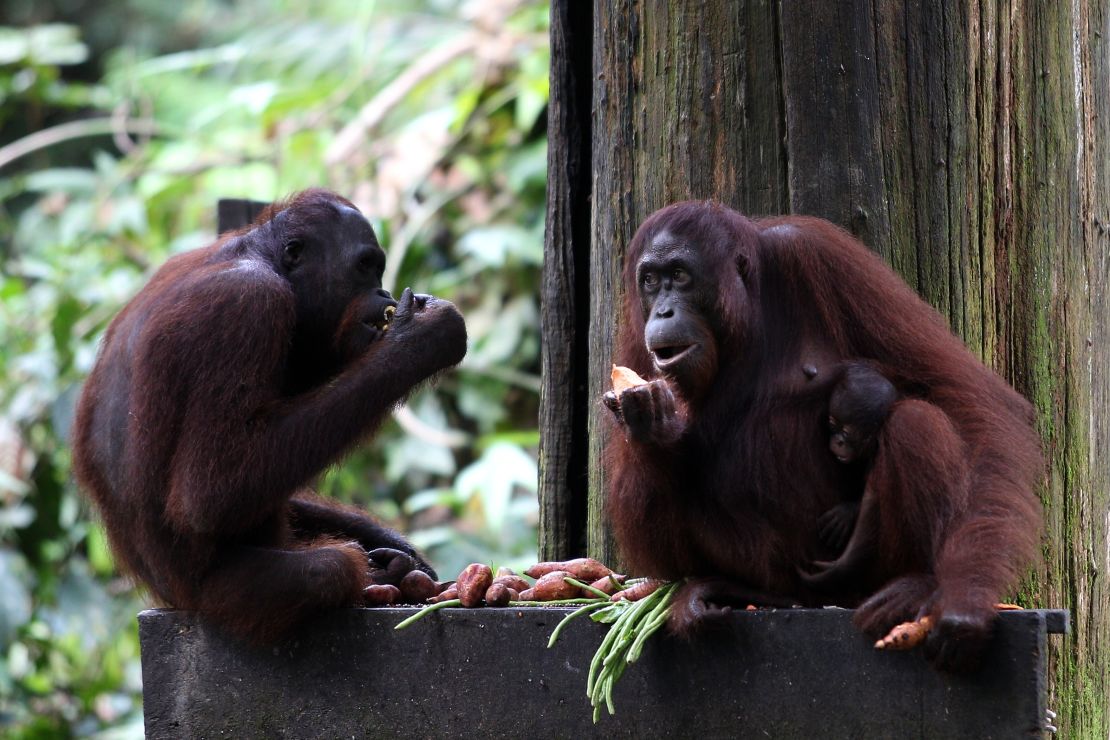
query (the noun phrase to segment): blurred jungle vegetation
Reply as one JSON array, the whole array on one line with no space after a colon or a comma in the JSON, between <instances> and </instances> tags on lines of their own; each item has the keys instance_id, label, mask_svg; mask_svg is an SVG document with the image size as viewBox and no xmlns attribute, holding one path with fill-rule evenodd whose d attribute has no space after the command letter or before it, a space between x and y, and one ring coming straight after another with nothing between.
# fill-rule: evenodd
<instances>
[{"instance_id":1,"label":"blurred jungle vegetation","mask_svg":"<svg viewBox=\"0 0 1110 740\"><path fill-rule=\"evenodd\" d=\"M517 566L535 557L538 372L538 283L542 252L548 52L546 3L508 0L319 0L309 3L277 0L4 0L0 19L0 737L142 737L141 688L135 614L149 602L115 571L103 532L71 478L68 436L76 397L108 321L168 256L212 241L219 197L271 200L308 186L326 186L351 198L371 219L388 254L387 289L410 287L454 300L466 316L471 345L463 365L397 412L371 443L319 480L319 490L367 508L409 534L445 576L474 561Z\"/></svg>"}]
</instances>

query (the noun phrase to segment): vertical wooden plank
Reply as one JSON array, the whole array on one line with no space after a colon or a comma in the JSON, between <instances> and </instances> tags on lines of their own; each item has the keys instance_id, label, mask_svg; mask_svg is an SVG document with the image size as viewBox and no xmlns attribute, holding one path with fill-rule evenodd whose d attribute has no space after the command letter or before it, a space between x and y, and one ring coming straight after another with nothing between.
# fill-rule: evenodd
<instances>
[{"instance_id":1,"label":"vertical wooden plank","mask_svg":"<svg viewBox=\"0 0 1110 740\"><path fill-rule=\"evenodd\" d=\"M1108 587L1110 505L1106 418L1108 351L1106 336L1107 245L1096 224L1099 212L1106 213L1110 178L1105 149L1110 126L1106 105L1106 3L1077 1L1056 3L1015 2L1013 15L1018 21L1011 55L1015 167L1013 171L1013 245L1009 252L1014 279L1012 341L1015 379L1035 404L1049 462L1046 510L1045 564L1028 589L1038 600L1071 608L1077 625L1062 648L1051 655L1053 693L1067 737L1107 737L1109 726L1110 673L1106 658L1110 628L1110 593Z\"/></svg>"},{"instance_id":2,"label":"vertical wooden plank","mask_svg":"<svg viewBox=\"0 0 1110 740\"><path fill-rule=\"evenodd\" d=\"M888 252L889 225L884 182L881 125L878 69L873 21L874 9L871 0L854 0L841 3L782 3L781 10L785 112L788 137L788 163L791 212L819 216L844 226L872 248L882 253Z\"/></svg>"},{"instance_id":3,"label":"vertical wooden plank","mask_svg":"<svg viewBox=\"0 0 1110 740\"><path fill-rule=\"evenodd\" d=\"M593 46L594 76L593 202L591 236L595 246L590 256L590 345L594 350L589 359L587 388L591 397L598 400L605 389L605 372L616 337L621 263L635 221L643 215L646 203L634 209L633 186L644 187L634 180L633 152L640 135L632 120L643 103L635 97L636 89L632 68L635 50L640 41L639 15L626 4L597 0L594 5L595 18ZM590 405L589 426L589 497L587 527L588 553L604 562L616 562L615 546L604 522L605 472L602 465L605 436L609 428L603 411L595 403Z\"/></svg>"},{"instance_id":4,"label":"vertical wooden plank","mask_svg":"<svg viewBox=\"0 0 1110 740\"><path fill-rule=\"evenodd\" d=\"M591 266L589 398L598 400L606 385L617 328L614 317L622 299L620 273L626 246L641 221L656 209L674 200L712 198L751 214L781 213L788 207L777 5L769 0L671 2L639 4L610 0L595 0L594 45L593 248ZM590 408L589 552L596 557L612 561L616 556L604 523L605 472L600 461L609 427L606 411L594 402Z\"/></svg>"},{"instance_id":5,"label":"vertical wooden plank","mask_svg":"<svg viewBox=\"0 0 1110 740\"><path fill-rule=\"evenodd\" d=\"M1110 1L1095 0L1079 5L1085 12L1077 26L1079 43L1086 47L1083 116L1087 129L1085 143L1090 185L1082 218L1085 268L1088 279L1091 323L1087 344L1086 375L1090 384L1089 408L1084 409L1091 436L1086 460L1089 467L1089 514L1091 521L1082 571L1089 582L1092 609L1081 617L1088 655L1085 671L1087 675L1068 685L1079 689L1075 701L1086 706L1076 737L1088 730L1092 736L1110 736ZM1066 646L1052 657L1056 663L1064 660Z\"/></svg>"},{"instance_id":6,"label":"vertical wooden plank","mask_svg":"<svg viewBox=\"0 0 1110 740\"><path fill-rule=\"evenodd\" d=\"M586 376L588 355L590 210L591 188L591 131L593 18L591 5L574 0L553 0L551 7L551 55L546 233L541 295L541 349L539 525L539 551L541 560L560 560L584 554L587 495L587 413Z\"/></svg>"}]
</instances>

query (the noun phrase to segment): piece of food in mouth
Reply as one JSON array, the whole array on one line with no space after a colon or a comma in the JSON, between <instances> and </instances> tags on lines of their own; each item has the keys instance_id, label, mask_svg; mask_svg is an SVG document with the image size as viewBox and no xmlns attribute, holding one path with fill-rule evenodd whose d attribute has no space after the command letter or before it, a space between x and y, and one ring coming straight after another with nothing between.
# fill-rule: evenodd
<instances>
[{"instance_id":1,"label":"piece of food in mouth","mask_svg":"<svg viewBox=\"0 0 1110 740\"><path fill-rule=\"evenodd\" d=\"M396 307L391 305L385 308L381 319L377 321L373 321L369 320L365 323L383 332L388 331L396 311Z\"/></svg>"},{"instance_id":2,"label":"piece of food in mouth","mask_svg":"<svg viewBox=\"0 0 1110 740\"><path fill-rule=\"evenodd\" d=\"M618 366L613 364L611 374L611 381L614 392L619 394L628 389L639 385L643 385L648 382L631 369L623 366Z\"/></svg>"}]
</instances>

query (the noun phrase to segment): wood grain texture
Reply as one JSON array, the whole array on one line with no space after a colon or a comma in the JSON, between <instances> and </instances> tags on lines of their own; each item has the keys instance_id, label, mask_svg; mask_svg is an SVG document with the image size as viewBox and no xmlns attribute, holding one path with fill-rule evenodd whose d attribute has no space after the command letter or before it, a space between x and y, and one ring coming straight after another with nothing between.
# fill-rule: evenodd
<instances>
[{"instance_id":1,"label":"wood grain texture","mask_svg":"<svg viewBox=\"0 0 1110 740\"><path fill-rule=\"evenodd\" d=\"M592 96L592 9L588 4L566 0L554 0L551 9L551 79L548 119L549 137L545 253L541 293L541 379L540 412L539 551L540 560L563 560L584 554L587 494L587 420L590 403L586 387L588 347L591 145L590 109Z\"/></svg>"},{"instance_id":2,"label":"wood grain texture","mask_svg":"<svg viewBox=\"0 0 1110 740\"><path fill-rule=\"evenodd\" d=\"M1050 463L1046 502L1045 567L1027 587L1034 598L1068 607L1076 616L1076 630L1064 648L1049 655L1055 699L1067 718L1061 729L1074 738L1110 736L1110 654L1110 588L1110 506L1106 384L1110 361L1110 346L1106 344L1108 268L1106 239L1098 234L1096 220L1109 209L1110 171L1106 164L1110 120L1107 116L1106 37L1110 32L1106 2L1028 3L1009 9L1015 34L1010 55L1012 70L1013 194L1012 241L998 244L996 252L1011 259L1010 338L1015 379L1036 405Z\"/></svg>"}]
</instances>

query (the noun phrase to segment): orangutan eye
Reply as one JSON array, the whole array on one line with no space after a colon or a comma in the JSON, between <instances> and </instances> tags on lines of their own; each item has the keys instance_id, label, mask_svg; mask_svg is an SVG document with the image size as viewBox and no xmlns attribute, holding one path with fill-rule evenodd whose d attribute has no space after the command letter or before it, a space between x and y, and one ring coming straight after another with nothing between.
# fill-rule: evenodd
<instances>
[{"instance_id":1,"label":"orangutan eye","mask_svg":"<svg viewBox=\"0 0 1110 740\"><path fill-rule=\"evenodd\" d=\"M287 268L293 267L299 265L303 259L303 242L297 239L293 239L285 243L283 250L283 262Z\"/></svg>"}]
</instances>

